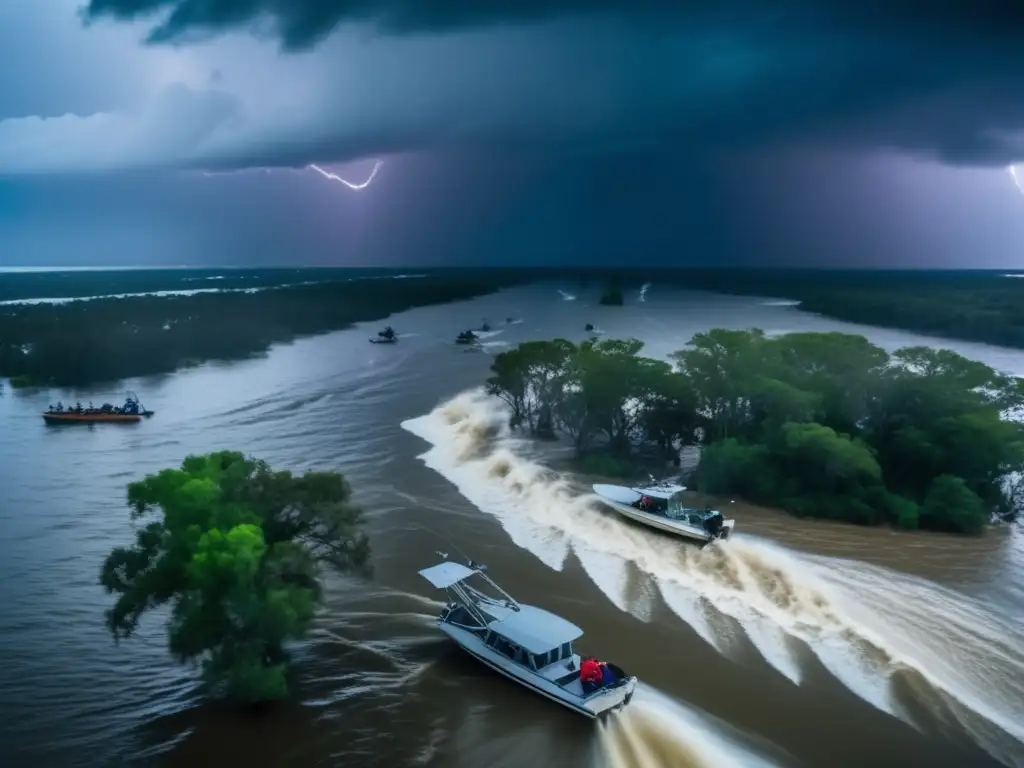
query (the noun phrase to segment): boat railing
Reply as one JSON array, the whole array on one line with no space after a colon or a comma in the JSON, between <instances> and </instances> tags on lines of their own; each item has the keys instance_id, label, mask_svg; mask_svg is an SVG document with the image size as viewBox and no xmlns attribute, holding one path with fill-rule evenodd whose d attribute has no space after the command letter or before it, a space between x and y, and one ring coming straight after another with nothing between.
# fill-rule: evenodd
<instances>
[{"instance_id":1,"label":"boat railing","mask_svg":"<svg viewBox=\"0 0 1024 768\"><path fill-rule=\"evenodd\" d=\"M455 600L459 606L465 609L474 620L478 622L480 628L486 628L490 620L484 612L479 607L478 602L470 591L473 588L468 588L460 582L452 585L447 590Z\"/></svg>"},{"instance_id":2,"label":"boat railing","mask_svg":"<svg viewBox=\"0 0 1024 768\"><path fill-rule=\"evenodd\" d=\"M489 595L462 580L453 584L446 589L455 604L463 608L480 625L474 629L485 628L495 619L486 613L486 607L499 608L518 612L520 607L517 601L491 579L481 572L483 566L470 562L470 566L474 568L474 575L479 577L497 592L500 597ZM450 619L453 610L446 610L443 620L453 623Z\"/></svg>"},{"instance_id":3,"label":"boat railing","mask_svg":"<svg viewBox=\"0 0 1024 768\"><path fill-rule=\"evenodd\" d=\"M503 607L507 607L517 612L521 609L516 600L483 572L486 567L480 564L474 564L477 569L477 575L504 598L507 604ZM472 587L467 587L477 595L486 600L488 600L495 604L497 604L493 598L482 593Z\"/></svg>"}]
</instances>

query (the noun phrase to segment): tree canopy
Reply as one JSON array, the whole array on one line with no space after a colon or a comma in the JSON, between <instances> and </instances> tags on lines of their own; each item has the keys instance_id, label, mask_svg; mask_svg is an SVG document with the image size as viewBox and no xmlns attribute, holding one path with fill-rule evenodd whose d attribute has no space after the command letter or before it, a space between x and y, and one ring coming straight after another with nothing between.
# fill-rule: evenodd
<instances>
[{"instance_id":1,"label":"tree canopy","mask_svg":"<svg viewBox=\"0 0 1024 768\"><path fill-rule=\"evenodd\" d=\"M527 343L496 356L487 390L509 403L515 427L539 434L549 431L569 437L581 457L598 454L627 458L651 450L670 458L683 446L699 446L702 457L695 476L699 489L714 494L735 494L753 502L779 506L797 515L833 518L864 524L888 522L904 527L978 533L993 512L1010 513L1015 504L1003 480L1024 465L1024 426L1008 415L1024 405L1022 382L950 351L923 347L903 348L890 355L861 336L838 333L794 333L770 338L761 331L715 329L695 335L687 347L669 356L674 365L640 356L644 344L636 340L590 340L577 345L563 339Z\"/></svg>"},{"instance_id":2,"label":"tree canopy","mask_svg":"<svg viewBox=\"0 0 1024 768\"><path fill-rule=\"evenodd\" d=\"M106 615L107 626L116 639L131 637L145 613L168 604L172 610L168 624L170 652L181 662L200 661L206 678L214 689L244 703L279 699L287 694L286 642L305 637L322 596L321 565L326 565L346 573L368 573L370 549L366 536L359 531L362 511L351 503L351 488L343 476L335 472L309 472L297 477L287 471L274 471L264 462L226 451L186 458L179 469L166 469L127 487L132 520L143 522L133 546L115 548L103 564L100 583L118 598Z\"/></svg>"}]
</instances>

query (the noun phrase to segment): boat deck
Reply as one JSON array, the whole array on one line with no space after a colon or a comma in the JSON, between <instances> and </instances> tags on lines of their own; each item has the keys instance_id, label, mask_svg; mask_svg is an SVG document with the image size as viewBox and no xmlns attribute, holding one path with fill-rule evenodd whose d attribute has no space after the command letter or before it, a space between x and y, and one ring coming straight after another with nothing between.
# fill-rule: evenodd
<instances>
[{"instance_id":1,"label":"boat deck","mask_svg":"<svg viewBox=\"0 0 1024 768\"><path fill-rule=\"evenodd\" d=\"M558 685L567 692L582 699L589 697L583 691L579 676L582 657L574 653L570 658L556 661L540 669L536 669L514 658L508 658L509 662L521 667L532 675L538 676ZM479 626L468 610L459 604L449 615L446 622L470 631L480 636L486 633L486 628ZM500 614L493 617L498 621L504 619L512 611L496 610L489 605L489 614Z\"/></svg>"}]
</instances>

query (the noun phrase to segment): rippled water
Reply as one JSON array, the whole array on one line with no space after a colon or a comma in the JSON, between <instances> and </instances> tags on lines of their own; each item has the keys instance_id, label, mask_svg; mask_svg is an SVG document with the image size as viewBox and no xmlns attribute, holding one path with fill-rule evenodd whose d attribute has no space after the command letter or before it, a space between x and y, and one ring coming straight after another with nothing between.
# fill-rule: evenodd
<instances>
[{"instance_id":1,"label":"rippled water","mask_svg":"<svg viewBox=\"0 0 1024 768\"><path fill-rule=\"evenodd\" d=\"M392 348L367 344L376 327L341 332L277 348L266 358L130 382L157 416L139 425L46 429L38 415L50 395L6 391L0 397L0 572L5 587L0 626L0 765L202 765L216 761L256 765L636 766L811 765L1024 765L1024 558L1019 538L1003 530L972 540L800 521L760 510L736 508L738 537L726 546L698 551L621 522L593 503L583 479L551 473L556 455L507 435L497 405L474 394L494 352L528 338L583 337L587 321L611 335L644 338L649 354L664 355L706 327L759 327L771 332L853 327L824 320L772 301L645 289L644 301L607 309L577 285L524 287L462 304L413 310L390 321L404 338ZM136 638L115 647L102 626L109 600L95 583L104 554L133 535L124 500L124 484L195 452L238 448L292 469L337 468L347 472L368 512L377 573L371 584L335 579L314 634L297 652L295 700L255 720L203 701L193 670L169 663L162 616L151 616ZM548 607L584 627L586 648L615 661L644 681L633 706L603 726L585 722L481 668L440 638L432 623L440 596L415 573L454 545L489 563L494 577L520 599ZM951 341L948 345L1004 370L1024 374L1024 357L1013 351ZM480 353L452 346L454 334L484 317L495 325ZM53 399L106 401L121 395L120 388L52 393ZM863 331L888 348L923 340L907 334L872 329Z\"/></svg>"}]
</instances>

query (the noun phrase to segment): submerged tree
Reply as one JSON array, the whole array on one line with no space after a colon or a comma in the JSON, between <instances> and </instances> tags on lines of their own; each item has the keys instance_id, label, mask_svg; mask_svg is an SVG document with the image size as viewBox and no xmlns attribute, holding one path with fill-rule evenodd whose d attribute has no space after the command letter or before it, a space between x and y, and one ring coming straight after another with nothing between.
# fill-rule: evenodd
<instances>
[{"instance_id":1,"label":"submerged tree","mask_svg":"<svg viewBox=\"0 0 1024 768\"><path fill-rule=\"evenodd\" d=\"M603 292L599 300L599 305L612 306L623 306L624 302L623 292L617 284L610 284Z\"/></svg>"},{"instance_id":2,"label":"submerged tree","mask_svg":"<svg viewBox=\"0 0 1024 768\"><path fill-rule=\"evenodd\" d=\"M287 471L274 472L266 463L227 451L186 458L180 469L167 469L128 486L128 500L133 521L159 514L137 532L135 546L114 548L104 563L100 580L107 592L117 594L116 604L106 613L107 626L116 639L131 637L144 613L169 603L169 648L179 662L201 661L205 678L217 690L240 702L261 702L286 696L286 643L306 636L321 598L321 564L348 573L367 573L370 550L366 537L359 530L363 512L351 503L351 487L339 472L310 472L298 477Z\"/></svg>"}]
</instances>

